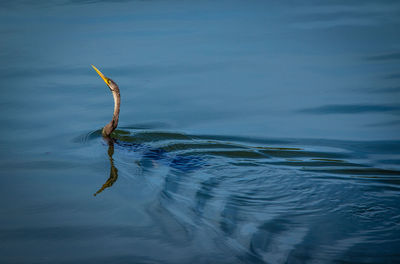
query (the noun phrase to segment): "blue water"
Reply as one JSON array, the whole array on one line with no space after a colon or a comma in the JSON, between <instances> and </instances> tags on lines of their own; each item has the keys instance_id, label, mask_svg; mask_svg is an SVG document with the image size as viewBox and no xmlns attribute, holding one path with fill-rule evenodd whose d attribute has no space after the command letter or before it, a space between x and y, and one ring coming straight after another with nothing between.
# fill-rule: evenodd
<instances>
[{"instance_id":1,"label":"blue water","mask_svg":"<svg viewBox=\"0 0 400 264\"><path fill-rule=\"evenodd\" d=\"M73 1L40 1L20 0L0 2L0 124L0 200L0 263L396 263L400 261L400 9L398 1L272 1ZM122 97L120 123L109 142L102 138L101 129L111 118L113 107L112 97L108 89L92 68L92 63L119 85Z\"/></svg>"}]
</instances>

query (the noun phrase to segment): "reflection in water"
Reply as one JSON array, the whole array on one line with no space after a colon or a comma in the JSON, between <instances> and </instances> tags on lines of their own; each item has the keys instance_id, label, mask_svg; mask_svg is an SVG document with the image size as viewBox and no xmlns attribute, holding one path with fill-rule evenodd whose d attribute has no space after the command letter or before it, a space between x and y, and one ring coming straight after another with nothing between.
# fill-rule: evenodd
<instances>
[{"instance_id":1,"label":"reflection in water","mask_svg":"<svg viewBox=\"0 0 400 264\"><path fill-rule=\"evenodd\" d=\"M108 145L108 153L110 164L110 175L106 182L103 185L94 195L95 196L97 195L107 188L111 187L117 180L118 178L118 169L115 167L113 158L114 150L114 141L112 138L108 137L104 139L107 141Z\"/></svg>"}]
</instances>

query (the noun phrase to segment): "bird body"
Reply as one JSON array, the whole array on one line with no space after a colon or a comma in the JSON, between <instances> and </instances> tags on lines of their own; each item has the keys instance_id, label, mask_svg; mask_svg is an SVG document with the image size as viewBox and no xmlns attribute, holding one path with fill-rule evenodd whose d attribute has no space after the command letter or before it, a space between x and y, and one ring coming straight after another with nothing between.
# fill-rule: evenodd
<instances>
[{"instance_id":1,"label":"bird body","mask_svg":"<svg viewBox=\"0 0 400 264\"><path fill-rule=\"evenodd\" d=\"M112 119L108 124L104 126L102 130L102 134L104 138L110 138L111 133L117 128L119 119L120 108L120 104L121 100L120 97L120 93L118 85L112 80L109 78L105 76L93 65L92 66L94 69L108 86L113 95L114 101L114 110L113 114Z\"/></svg>"}]
</instances>

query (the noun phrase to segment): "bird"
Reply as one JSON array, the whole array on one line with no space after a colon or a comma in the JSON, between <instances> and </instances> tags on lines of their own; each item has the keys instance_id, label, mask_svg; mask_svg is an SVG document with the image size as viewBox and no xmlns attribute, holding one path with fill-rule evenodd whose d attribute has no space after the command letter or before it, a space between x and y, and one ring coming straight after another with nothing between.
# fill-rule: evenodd
<instances>
[{"instance_id":1,"label":"bird","mask_svg":"<svg viewBox=\"0 0 400 264\"><path fill-rule=\"evenodd\" d=\"M107 77L99 70L93 65L91 65L93 68L107 85L113 95L114 101L114 110L112 118L110 122L103 127L102 131L102 135L104 139L108 142L108 154L111 166L110 171L110 176L108 180L103 185L94 195L95 196L102 192L105 189L110 187L117 181L118 177L118 169L115 167L113 158L114 150L114 141L111 137L112 132L117 128L119 119L120 107L121 100L120 97L120 91L118 85L111 79Z\"/></svg>"},{"instance_id":2,"label":"bird","mask_svg":"<svg viewBox=\"0 0 400 264\"><path fill-rule=\"evenodd\" d=\"M99 75L106 84L112 93L114 100L114 110L112 118L110 122L103 127L102 132L102 136L107 139L110 139L111 137L112 132L117 128L119 119L120 108L121 100L120 91L118 85L111 79L107 77L99 70L93 65L91 65L93 68Z\"/></svg>"},{"instance_id":3,"label":"bird","mask_svg":"<svg viewBox=\"0 0 400 264\"><path fill-rule=\"evenodd\" d=\"M145 160L150 160L152 165L158 163L156 162L162 161L175 170L182 172L188 172L201 166L201 160L199 157L178 155L168 155L168 151L161 148L155 148L142 144L138 144L122 141L111 137L111 135L118 125L121 100L120 91L118 85L111 79L107 77L98 69L93 65L91 65L108 87L112 93L114 100L114 112L111 121L102 128L102 136L108 145L108 155L110 163L110 175L108 179L94 195L95 196L112 186L118 180L118 170L115 165L113 157L114 151L114 145L120 146L128 149L129 150L139 151L142 153L144 162L138 161L137 164L142 167L141 163L146 163ZM113 135L117 137L119 135Z\"/></svg>"}]
</instances>

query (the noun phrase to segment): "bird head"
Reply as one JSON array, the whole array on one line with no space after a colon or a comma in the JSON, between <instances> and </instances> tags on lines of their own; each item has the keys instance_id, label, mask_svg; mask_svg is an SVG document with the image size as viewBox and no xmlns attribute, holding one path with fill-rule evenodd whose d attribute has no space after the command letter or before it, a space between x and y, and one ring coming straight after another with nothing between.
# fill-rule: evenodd
<instances>
[{"instance_id":1,"label":"bird head","mask_svg":"<svg viewBox=\"0 0 400 264\"><path fill-rule=\"evenodd\" d=\"M116 92L120 90L119 89L117 85L114 81L107 77L103 74L93 65L91 65L94 69L99 75L107 85L112 92Z\"/></svg>"}]
</instances>

